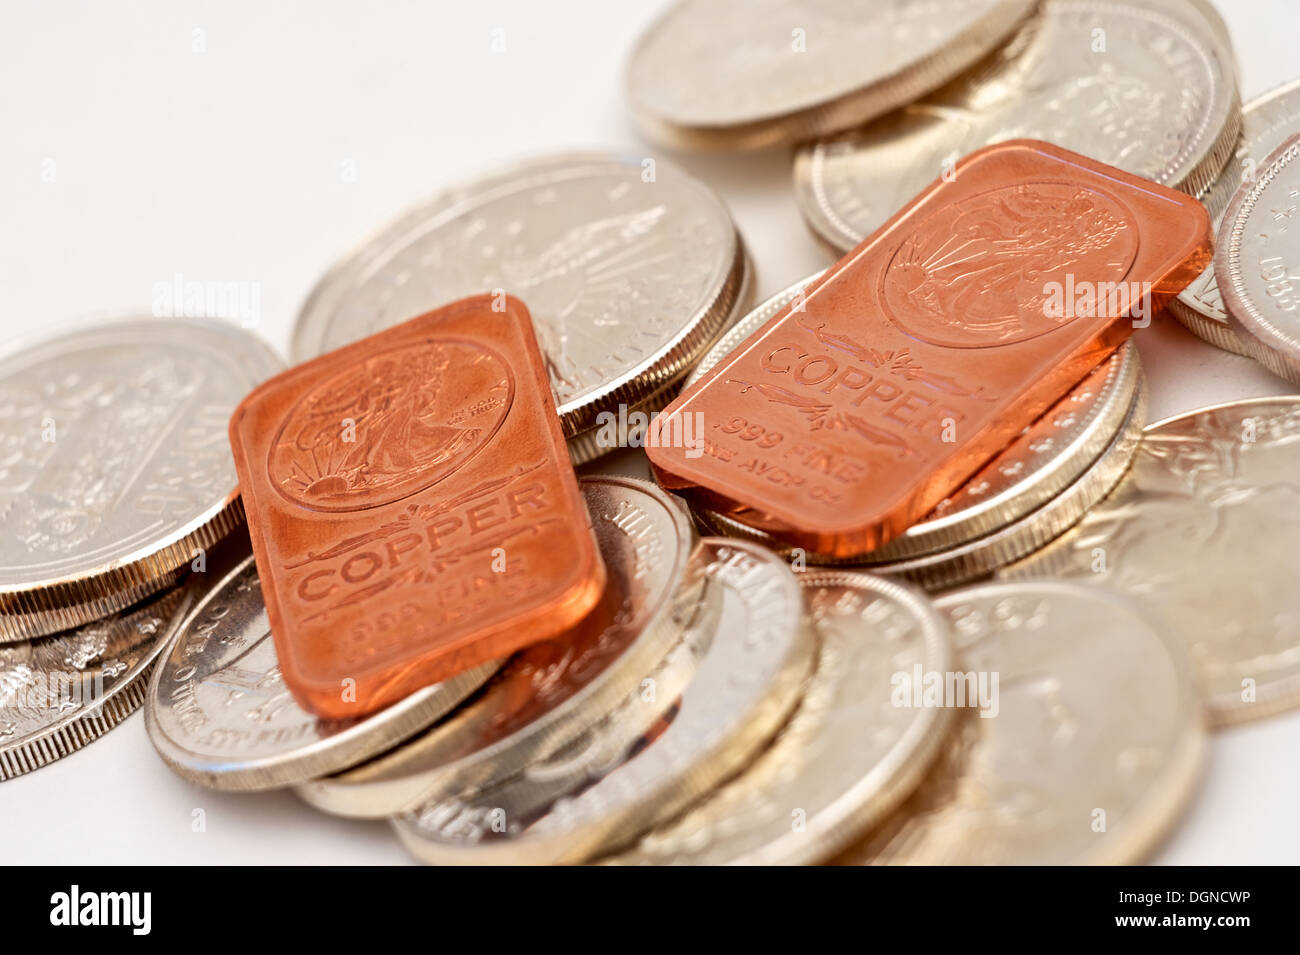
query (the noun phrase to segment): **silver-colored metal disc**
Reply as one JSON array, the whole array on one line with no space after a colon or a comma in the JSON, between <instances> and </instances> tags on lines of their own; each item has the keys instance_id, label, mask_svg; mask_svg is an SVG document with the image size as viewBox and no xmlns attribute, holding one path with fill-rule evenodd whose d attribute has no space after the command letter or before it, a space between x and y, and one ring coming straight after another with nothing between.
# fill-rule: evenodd
<instances>
[{"instance_id":1,"label":"silver-colored metal disc","mask_svg":"<svg viewBox=\"0 0 1300 955\"><path fill-rule=\"evenodd\" d=\"M1300 231L1295 222L1300 209L1300 131L1296 132L1262 163L1257 180L1238 191L1221 225L1215 262L1216 280L1229 321L1249 355L1276 375L1300 384L1300 268L1296 264L1300 249Z\"/></svg>"},{"instance_id":2,"label":"silver-colored metal disc","mask_svg":"<svg viewBox=\"0 0 1300 955\"><path fill-rule=\"evenodd\" d=\"M67 632L35 640L0 645L0 781L33 771L71 753L99 738L143 705L150 670L191 608L200 590L201 575L191 575L188 581L155 594L137 606Z\"/></svg>"},{"instance_id":3,"label":"silver-colored metal disc","mask_svg":"<svg viewBox=\"0 0 1300 955\"><path fill-rule=\"evenodd\" d=\"M647 136L670 145L700 149L747 149L792 142L852 127L908 103L966 69L1007 37L1035 9L1036 0L849 0L686 0L673 5L640 39L627 65L627 91L633 115Z\"/></svg>"},{"instance_id":4,"label":"silver-colored metal disc","mask_svg":"<svg viewBox=\"0 0 1300 955\"><path fill-rule=\"evenodd\" d=\"M414 809L427 801L490 787L556 755L615 711L681 640L682 629L699 613L703 581L698 563L690 559L698 540L683 506L648 481L609 476L582 479L582 487L607 573L606 600L591 617L569 633L535 645L511 658L482 692L440 725L383 755L342 772L300 786L298 792L310 805L345 816L380 817Z\"/></svg>"},{"instance_id":5,"label":"silver-colored metal disc","mask_svg":"<svg viewBox=\"0 0 1300 955\"><path fill-rule=\"evenodd\" d=\"M400 839L420 860L434 864L577 863L631 841L656 822L666 818L743 767L787 719L797 701L815 655L815 641L805 625L802 595L794 575L779 557L758 545L710 537L700 542L707 576L721 585L722 607L711 634L693 641L696 667L665 727L616 759L589 765L587 775L564 771L578 785L570 792L538 805L531 781L517 778L492 787L434 800L392 820ZM597 744L591 749L608 757L610 747Z\"/></svg>"},{"instance_id":6,"label":"silver-colored metal disc","mask_svg":"<svg viewBox=\"0 0 1300 955\"><path fill-rule=\"evenodd\" d=\"M1224 167L1223 172L1202 198L1210 212L1216 230L1220 227L1233 196L1248 177L1253 181L1260 173L1260 164L1288 138L1300 131L1300 81L1280 86L1243 106L1242 136L1234 156ZM1218 347L1237 354L1250 355L1249 351L1233 330L1211 265L1169 304L1174 315L1195 334Z\"/></svg>"},{"instance_id":7,"label":"silver-colored metal disc","mask_svg":"<svg viewBox=\"0 0 1300 955\"><path fill-rule=\"evenodd\" d=\"M1124 598L1103 590L1057 580L985 584L942 596L936 605L950 620L957 652L957 676L965 677L967 701L973 683L981 705L962 707L936 762L913 795L863 839L833 860L836 864L1021 864L1130 863L1140 861L1175 820L1198 778L1206 743L1190 664L1176 638ZM945 680L942 702L952 705L958 681L952 680L952 700Z\"/></svg>"},{"instance_id":8,"label":"silver-colored metal disc","mask_svg":"<svg viewBox=\"0 0 1300 955\"><path fill-rule=\"evenodd\" d=\"M1128 593L1169 624L1170 632L1185 641L1196 667L1211 723L1224 725L1262 717L1300 705L1300 599L1294 582L1300 555L1300 397L1251 399L1217 406L1152 424L1146 431L1129 474L1111 496L1088 513L1076 529L1040 553L1002 571L1003 577L1056 576L1092 582Z\"/></svg>"},{"instance_id":9,"label":"silver-colored metal disc","mask_svg":"<svg viewBox=\"0 0 1300 955\"><path fill-rule=\"evenodd\" d=\"M874 231L961 156L987 144L1017 138L1042 139L1197 196L1217 177L1236 145L1241 124L1235 61L1225 34L1195 4L1180 0L1048 0L1004 48L932 95L858 130L801 147L795 162L795 190L804 215L815 232L835 249L848 250Z\"/></svg>"},{"instance_id":10,"label":"silver-colored metal disc","mask_svg":"<svg viewBox=\"0 0 1300 955\"><path fill-rule=\"evenodd\" d=\"M490 677L498 665L486 664L419 691L371 716L345 720L324 720L300 708L285 685L279 669L256 568L251 556L239 563L189 615L151 679L145 711L147 733L161 757L178 775L216 790L262 790L290 785L372 757L422 730L451 710Z\"/></svg>"},{"instance_id":11,"label":"silver-colored metal disc","mask_svg":"<svg viewBox=\"0 0 1300 955\"><path fill-rule=\"evenodd\" d=\"M12 345L0 351L0 644L67 630L113 613L175 582L182 569L244 520L226 434L229 416L248 391L281 368L283 363L260 339L230 323L192 319L130 318L80 326L44 340Z\"/></svg>"},{"instance_id":12,"label":"silver-colored metal disc","mask_svg":"<svg viewBox=\"0 0 1300 955\"><path fill-rule=\"evenodd\" d=\"M818 646L817 662L795 714L772 743L746 770L673 821L647 833L630 850L603 861L619 864L794 864L820 861L849 843L895 807L915 788L943 741L954 711L949 707L910 706L910 699L900 700L899 689L920 666L922 673L948 673L954 664L947 623L925 596L897 582L856 572L826 571L799 575Z\"/></svg>"},{"instance_id":13,"label":"silver-colored metal disc","mask_svg":"<svg viewBox=\"0 0 1300 955\"><path fill-rule=\"evenodd\" d=\"M730 326L687 376L682 385L683 390L692 385L755 332L800 297L806 288L825 274L822 270L793 283L762 302Z\"/></svg>"},{"instance_id":14,"label":"silver-colored metal disc","mask_svg":"<svg viewBox=\"0 0 1300 955\"><path fill-rule=\"evenodd\" d=\"M292 355L303 361L472 293L505 292L524 300L532 315L567 438L593 430L601 412L636 407L679 381L731 319L748 281L744 247L726 209L711 190L662 159L592 154L540 158L456 189L400 217L335 267L320 281L301 311L293 335Z\"/></svg>"}]
</instances>

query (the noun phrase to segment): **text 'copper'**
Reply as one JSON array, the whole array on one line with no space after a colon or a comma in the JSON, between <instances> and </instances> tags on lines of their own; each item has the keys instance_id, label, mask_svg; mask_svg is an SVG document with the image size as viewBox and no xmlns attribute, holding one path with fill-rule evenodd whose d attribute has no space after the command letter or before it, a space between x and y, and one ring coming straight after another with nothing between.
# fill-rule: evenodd
<instances>
[{"instance_id":1,"label":"text 'copper'","mask_svg":"<svg viewBox=\"0 0 1300 955\"><path fill-rule=\"evenodd\" d=\"M1128 337L1138 316L1146 318L1195 278L1211 257L1210 218L1201 203L1183 194L1042 142L1013 141L978 150L931 186L671 404L654 424L647 450L661 484L696 496L704 504L817 553L846 557L868 552L920 520ZM705 438L699 446L684 448L677 416L701 413Z\"/></svg>"},{"instance_id":2,"label":"text 'copper'","mask_svg":"<svg viewBox=\"0 0 1300 955\"><path fill-rule=\"evenodd\" d=\"M601 596L605 574L562 435L550 387L527 309L515 299L480 296L455 303L296 367L252 391L231 418L230 437L272 633L285 683L303 705L323 716L341 718L371 712L429 684L562 631L581 619Z\"/></svg>"}]
</instances>

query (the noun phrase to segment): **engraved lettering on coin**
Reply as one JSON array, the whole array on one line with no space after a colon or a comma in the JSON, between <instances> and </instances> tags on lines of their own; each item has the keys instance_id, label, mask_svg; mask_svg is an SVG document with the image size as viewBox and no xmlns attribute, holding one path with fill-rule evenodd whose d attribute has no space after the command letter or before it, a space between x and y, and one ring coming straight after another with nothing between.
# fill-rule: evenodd
<instances>
[{"instance_id":1,"label":"engraved lettering on coin","mask_svg":"<svg viewBox=\"0 0 1300 955\"><path fill-rule=\"evenodd\" d=\"M1050 282L1064 287L1068 275L1078 274L1098 284L1118 282L1126 275L1136 255L1138 240L1128 212L1110 196L1069 183L1024 183L983 193L941 208L925 218L899 248L883 276L883 298L896 322L907 332L930 343L952 347L979 347L1014 343L1041 336L1074 320L1073 309L1055 318L1047 307Z\"/></svg>"},{"instance_id":2,"label":"engraved lettering on coin","mask_svg":"<svg viewBox=\"0 0 1300 955\"><path fill-rule=\"evenodd\" d=\"M1300 128L1300 82L1292 82L1258 97L1243 108L1241 141L1234 155L1225 165L1222 173L1202 199L1211 213L1214 229L1218 231L1233 197L1247 176L1257 177L1259 165ZM1236 353L1250 355L1250 350L1232 328L1212 264L1171 303L1171 310L1193 332L1216 346Z\"/></svg>"},{"instance_id":3,"label":"engraved lettering on coin","mask_svg":"<svg viewBox=\"0 0 1300 955\"><path fill-rule=\"evenodd\" d=\"M317 510L350 511L387 504L434 485L457 470L486 445L504 421L514 397L514 378L505 361L488 347L467 341L442 340L399 347L376 355L322 384L297 405L282 427L268 458L268 474L279 491L292 501Z\"/></svg>"},{"instance_id":4,"label":"engraved lettering on coin","mask_svg":"<svg viewBox=\"0 0 1300 955\"><path fill-rule=\"evenodd\" d=\"M158 753L178 775L221 790L259 790L300 782L371 757L428 726L459 703L495 671L495 664L485 664L417 692L368 718L321 719L297 705L280 672L256 566L250 556L228 574L198 606L160 664L150 683L145 726Z\"/></svg>"}]
</instances>

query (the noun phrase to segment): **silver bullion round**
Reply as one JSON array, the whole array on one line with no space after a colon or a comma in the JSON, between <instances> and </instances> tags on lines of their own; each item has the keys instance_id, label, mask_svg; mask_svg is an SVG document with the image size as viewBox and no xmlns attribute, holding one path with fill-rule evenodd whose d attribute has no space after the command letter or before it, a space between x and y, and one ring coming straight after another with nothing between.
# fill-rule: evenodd
<instances>
[{"instance_id":1,"label":"silver bullion round","mask_svg":"<svg viewBox=\"0 0 1300 955\"><path fill-rule=\"evenodd\" d=\"M1300 383L1300 268L1295 264L1300 247L1300 229L1292 233L1300 187L1300 133L1295 132L1263 162L1255 182L1239 189L1221 225L1215 262L1215 276L1229 320L1249 354L1270 371L1294 383Z\"/></svg>"},{"instance_id":2,"label":"silver bullion round","mask_svg":"<svg viewBox=\"0 0 1300 955\"><path fill-rule=\"evenodd\" d=\"M683 506L656 486L638 479L607 476L583 478L581 484L607 573L606 596L595 612L567 634L539 643L511 657L486 687L442 724L375 759L298 787L299 794L312 806L334 814L361 817L382 817L414 809L426 802L490 787L561 751L618 708L680 640L683 629L699 612L703 582L692 557L698 539Z\"/></svg>"},{"instance_id":3,"label":"silver bullion round","mask_svg":"<svg viewBox=\"0 0 1300 955\"><path fill-rule=\"evenodd\" d=\"M1146 431L1130 472L1111 497L1093 509L1072 532L1043 551L1001 572L1005 577L1056 576L1097 583L1129 594L1169 624L1171 633L1185 641L1198 672L1211 724L1221 726L1261 717L1300 705L1300 599L1296 595L1294 569L1300 554L1300 464L1300 397L1254 399L1216 406L1153 424Z\"/></svg>"},{"instance_id":4,"label":"silver bullion round","mask_svg":"<svg viewBox=\"0 0 1300 955\"><path fill-rule=\"evenodd\" d=\"M193 575L184 583L167 588L134 607L64 633L0 646L0 781L28 773L72 753L107 733L143 704L150 670L197 598L199 575Z\"/></svg>"},{"instance_id":5,"label":"silver bullion round","mask_svg":"<svg viewBox=\"0 0 1300 955\"><path fill-rule=\"evenodd\" d=\"M1052 500L1078 479L1111 442L1128 416L1143 377L1137 346L1126 343L953 494L939 504L928 517L865 557L848 560L815 558L813 562L837 564L886 563L945 551L1003 528ZM820 276L811 276L768 299L734 325L698 365L687 385L694 383L771 319L797 301L805 288ZM700 510L703 521L710 528L745 530L744 523L721 514ZM768 535L750 529L748 536L767 542Z\"/></svg>"},{"instance_id":6,"label":"silver bullion round","mask_svg":"<svg viewBox=\"0 0 1300 955\"><path fill-rule=\"evenodd\" d=\"M67 630L118 611L175 582L186 565L244 521L226 432L229 416L248 391L283 367L281 360L259 338L235 325L213 320L147 318L123 318L78 326L44 340L12 344L0 352L0 644Z\"/></svg>"},{"instance_id":7,"label":"silver bullion round","mask_svg":"<svg viewBox=\"0 0 1300 955\"><path fill-rule=\"evenodd\" d=\"M781 558L756 544L709 537L700 543L706 575L721 584L722 606L711 635L695 642L698 664L662 730L647 737L621 760L591 765L591 776L570 793L539 807L528 798L532 788L518 783L435 800L392 820L401 841L422 861L437 864L579 863L634 839L660 819L665 819L742 768L786 720L798 700L815 655L815 642L805 625L802 596L795 576Z\"/></svg>"},{"instance_id":8,"label":"silver bullion round","mask_svg":"<svg viewBox=\"0 0 1300 955\"><path fill-rule=\"evenodd\" d=\"M296 361L313 357L467 295L496 291L515 295L528 305L548 370L566 438L593 430L601 412L636 406L677 383L733 317L746 291L748 271L744 246L724 205L712 191L664 159L604 154L566 154L535 159L461 186L400 217L331 269L312 292L296 320L291 351Z\"/></svg>"},{"instance_id":9,"label":"silver bullion round","mask_svg":"<svg viewBox=\"0 0 1300 955\"><path fill-rule=\"evenodd\" d=\"M1216 230L1220 228L1233 196L1247 179L1253 181L1258 175L1260 164L1288 138L1300 131L1300 82L1292 82L1256 98L1243 107L1242 136L1234 157L1225 165L1222 173L1202 198L1210 212ZM1183 324L1200 337L1220 348L1238 354L1249 355L1250 351L1233 330L1211 264L1196 280L1171 301L1170 308Z\"/></svg>"},{"instance_id":10,"label":"silver bullion round","mask_svg":"<svg viewBox=\"0 0 1300 955\"><path fill-rule=\"evenodd\" d=\"M1033 10L1038 0L876 0L868 4L852 0L684 0L670 7L642 36L629 58L625 87L634 118L648 137L669 145L699 149L749 149L787 143L855 126L909 102L966 69L1007 37Z\"/></svg>"},{"instance_id":11,"label":"silver bullion round","mask_svg":"<svg viewBox=\"0 0 1300 955\"><path fill-rule=\"evenodd\" d=\"M800 864L820 861L851 842L905 799L920 781L944 739L953 714L952 708L915 706L898 689L916 673L948 673L954 664L947 622L925 596L898 582L846 570L799 574L809 619L817 638L817 661L797 710L773 742L745 771L671 822L646 833L630 850L603 861L619 864Z\"/></svg>"},{"instance_id":12,"label":"silver bullion round","mask_svg":"<svg viewBox=\"0 0 1300 955\"><path fill-rule=\"evenodd\" d=\"M364 760L421 731L456 706L490 677L497 665L486 664L419 691L375 714L348 720L322 720L299 706L285 685L279 669L255 563L249 556L227 575L187 617L151 679L145 711L146 730L160 757L180 776L212 789L250 791L283 787Z\"/></svg>"},{"instance_id":13,"label":"silver bullion round","mask_svg":"<svg viewBox=\"0 0 1300 955\"><path fill-rule=\"evenodd\" d=\"M1017 138L1042 139L1197 196L1217 177L1236 145L1241 123L1235 61L1225 33L1194 4L1180 0L1048 0L1005 47L928 97L854 131L801 146L795 161L795 193L809 225L831 246L842 251L856 246L943 172L947 164L985 144Z\"/></svg>"},{"instance_id":14,"label":"silver bullion round","mask_svg":"<svg viewBox=\"0 0 1300 955\"><path fill-rule=\"evenodd\" d=\"M958 679L965 678L965 701L933 767L910 798L861 840L832 860L837 864L1116 864L1140 861L1176 819L1198 777L1206 745L1197 692L1184 647L1125 598L1099 588L1044 580L984 584L942 596L936 605L950 620L957 654L956 672L932 698L948 706L957 702Z\"/></svg>"}]
</instances>

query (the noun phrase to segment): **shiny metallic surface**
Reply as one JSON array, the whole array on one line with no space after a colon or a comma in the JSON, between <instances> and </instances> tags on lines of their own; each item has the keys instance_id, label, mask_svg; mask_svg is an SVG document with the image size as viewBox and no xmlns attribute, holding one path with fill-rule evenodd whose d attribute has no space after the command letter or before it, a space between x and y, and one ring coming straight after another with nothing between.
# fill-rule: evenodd
<instances>
[{"instance_id":1,"label":"shiny metallic surface","mask_svg":"<svg viewBox=\"0 0 1300 955\"><path fill-rule=\"evenodd\" d=\"M1075 530L1045 550L1002 572L1006 577L1053 576L1091 582L1132 595L1186 645L1198 674L1210 722L1219 726L1260 718L1300 705L1300 609L1294 584L1295 552L1300 546L1295 522L1300 511L1300 397L1253 399L1209 408L1153 424L1146 431L1129 475L1109 498L1091 510Z\"/></svg>"},{"instance_id":2,"label":"shiny metallic surface","mask_svg":"<svg viewBox=\"0 0 1300 955\"><path fill-rule=\"evenodd\" d=\"M410 693L564 631L589 614L604 592L605 574L555 411L555 405L528 309L515 298L483 295L455 302L288 370L249 394L230 418L230 439L282 677L300 705L327 719L350 719L395 703Z\"/></svg>"},{"instance_id":3,"label":"shiny metallic surface","mask_svg":"<svg viewBox=\"0 0 1300 955\"><path fill-rule=\"evenodd\" d=\"M874 231L958 157L988 143L1024 137L1044 140L1196 196L1214 181L1236 147L1241 122L1235 60L1220 20L1207 18L1201 5L1179 0L1049 0L1007 45L932 95L852 132L802 146L795 162L795 189L801 207L812 229L834 249L849 250Z\"/></svg>"},{"instance_id":4,"label":"shiny metallic surface","mask_svg":"<svg viewBox=\"0 0 1300 955\"><path fill-rule=\"evenodd\" d=\"M568 154L535 159L462 185L401 216L328 272L305 303L294 330L292 353L298 361L320 354L461 297L480 293L517 295L532 312L566 439L596 428L600 413L638 405L678 382L739 309L747 278L745 250L726 209L713 192L663 159L597 154Z\"/></svg>"},{"instance_id":5,"label":"shiny metallic surface","mask_svg":"<svg viewBox=\"0 0 1300 955\"><path fill-rule=\"evenodd\" d=\"M1142 374L1138 350L1130 341L1099 366L924 519L861 560L872 563L924 555L961 545L998 530L1043 505L1066 489L1095 461L1127 419L1141 383ZM765 302L730 329L692 374L698 379L797 296L806 283L797 283ZM727 527L740 523L715 512L702 515L705 525ZM770 541L770 536L755 531L753 539Z\"/></svg>"},{"instance_id":6,"label":"shiny metallic surface","mask_svg":"<svg viewBox=\"0 0 1300 955\"><path fill-rule=\"evenodd\" d=\"M226 421L244 394L283 366L279 358L257 337L235 325L215 320L123 318L79 326L42 341L20 342L0 350L0 609L0 644L57 632L104 617L174 583L192 560L244 522L235 472L226 441Z\"/></svg>"},{"instance_id":7,"label":"shiny metallic surface","mask_svg":"<svg viewBox=\"0 0 1300 955\"><path fill-rule=\"evenodd\" d=\"M1201 271L1211 254L1208 214L1197 200L1048 144L1025 140L997 144L963 158L952 180L936 182L860 248L846 256L795 305L790 305L681 395L650 427L646 449L658 481L702 506L767 532L791 546L840 558L864 557L915 525L1019 435L1129 337L1140 315L1154 313ZM694 443L674 438L692 432L700 436Z\"/></svg>"},{"instance_id":8,"label":"shiny metallic surface","mask_svg":"<svg viewBox=\"0 0 1300 955\"><path fill-rule=\"evenodd\" d=\"M1300 188L1300 132L1295 133L1261 163L1256 181L1238 190L1222 224L1214 266L1217 284L1230 322L1249 355L1275 374L1294 383L1300 383L1300 318L1297 314L1300 291L1300 272L1295 264L1300 245L1300 230L1292 231Z\"/></svg>"},{"instance_id":9,"label":"shiny metallic surface","mask_svg":"<svg viewBox=\"0 0 1300 955\"><path fill-rule=\"evenodd\" d=\"M702 358L682 383L683 390L691 386L766 323L784 311L786 307L801 298L808 287L825 275L826 271L821 271L793 283L757 305L753 309L737 320Z\"/></svg>"},{"instance_id":10,"label":"shiny metallic surface","mask_svg":"<svg viewBox=\"0 0 1300 955\"><path fill-rule=\"evenodd\" d=\"M939 598L938 607L950 620L957 654L957 672L984 680L990 706L962 707L931 771L912 796L862 840L835 858L832 864L1118 864L1140 862L1172 824L1197 782L1205 748L1199 697L1186 652L1174 635L1121 597L1102 589L1055 581L1018 581L980 585Z\"/></svg>"},{"instance_id":11,"label":"shiny metallic surface","mask_svg":"<svg viewBox=\"0 0 1300 955\"><path fill-rule=\"evenodd\" d=\"M495 665L480 666L438 685L427 687L370 717L339 721L322 720L298 706L284 684L271 638L256 567L250 556L233 569L187 617L150 680L145 710L145 728L160 757L180 776L215 790L260 790L281 787L337 770L380 753L430 725L481 685L496 669Z\"/></svg>"},{"instance_id":12,"label":"shiny metallic surface","mask_svg":"<svg viewBox=\"0 0 1300 955\"><path fill-rule=\"evenodd\" d=\"M595 742L594 751L606 758L585 765L587 771L572 777L575 789L539 806L532 797L535 789L525 780L513 780L491 788L435 800L395 819L393 825L405 845L422 861L438 864L548 863L583 862L605 850L632 841L654 823L668 817L746 765L779 728L796 705L815 656L815 641L805 625L803 599L794 574L775 554L755 545L723 539L705 539L700 543L706 576L721 585L722 607L711 634L687 638L695 647L695 672L660 729L611 762L611 747ZM658 686L642 683L642 692L657 696ZM609 734L621 743L623 736L612 729Z\"/></svg>"},{"instance_id":13,"label":"shiny metallic surface","mask_svg":"<svg viewBox=\"0 0 1300 955\"><path fill-rule=\"evenodd\" d=\"M1147 397L1144 383L1140 383L1125 419L1100 455L1073 483L1045 505L998 530L958 546L917 557L878 563L841 560L813 553L799 555L810 564L852 565L873 573L900 576L934 592L982 578L1034 552L1064 534L1118 485L1131 463L1141 441L1146 418ZM697 511L703 525L718 532L750 537L755 533L752 529L709 512ZM794 556L788 548L777 548L788 557Z\"/></svg>"},{"instance_id":14,"label":"shiny metallic surface","mask_svg":"<svg viewBox=\"0 0 1300 955\"><path fill-rule=\"evenodd\" d=\"M299 794L315 807L340 815L378 817L413 809L427 801L483 789L515 776L532 763L548 760L617 709L681 640L682 630L700 611L703 566L691 558L698 540L684 509L671 497L649 483L628 477L585 478L582 485L607 571L607 592L597 613L569 633L533 646L511 658L487 687L442 724L371 761L300 787Z\"/></svg>"},{"instance_id":15,"label":"shiny metallic surface","mask_svg":"<svg viewBox=\"0 0 1300 955\"><path fill-rule=\"evenodd\" d=\"M1224 167L1223 172L1202 198L1210 212L1216 231L1220 228L1232 198L1248 176L1255 179L1261 171L1260 164L1288 138L1300 131L1300 82L1294 82L1270 91L1243 106L1242 138L1234 155ZM1249 355L1249 350L1232 329L1212 266L1169 304L1173 314L1194 333L1218 347L1238 354Z\"/></svg>"},{"instance_id":16,"label":"shiny metallic surface","mask_svg":"<svg viewBox=\"0 0 1300 955\"><path fill-rule=\"evenodd\" d=\"M151 669L201 592L200 575L192 575L185 583L166 589L134 607L67 632L43 638L0 646L0 781L25 774L76 751L103 735L140 707L144 701Z\"/></svg>"},{"instance_id":17,"label":"shiny metallic surface","mask_svg":"<svg viewBox=\"0 0 1300 955\"><path fill-rule=\"evenodd\" d=\"M918 665L924 673L947 673L954 666L948 624L925 596L898 582L851 571L823 571L798 574L817 641L817 662L795 714L772 743L737 777L718 788L678 818L645 834L633 847L604 861L620 864L794 864L820 861L849 843L898 805L919 784L945 737L954 712L952 708L912 706L898 698L899 675L910 678Z\"/></svg>"},{"instance_id":18,"label":"shiny metallic surface","mask_svg":"<svg viewBox=\"0 0 1300 955\"><path fill-rule=\"evenodd\" d=\"M845 0L685 0L674 5L647 30L632 53L627 67L626 90L633 115L647 137L674 147L703 150L751 149L787 143L852 127L912 101L966 69L1000 43L1034 10L1038 0L876 0L868 4Z\"/></svg>"}]
</instances>

